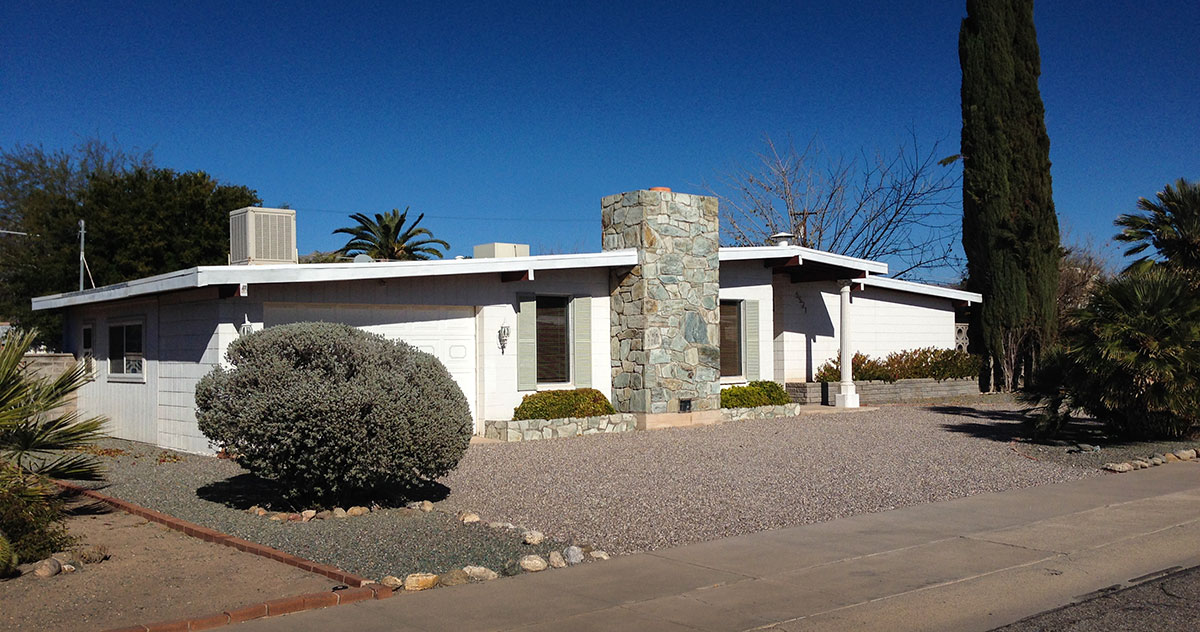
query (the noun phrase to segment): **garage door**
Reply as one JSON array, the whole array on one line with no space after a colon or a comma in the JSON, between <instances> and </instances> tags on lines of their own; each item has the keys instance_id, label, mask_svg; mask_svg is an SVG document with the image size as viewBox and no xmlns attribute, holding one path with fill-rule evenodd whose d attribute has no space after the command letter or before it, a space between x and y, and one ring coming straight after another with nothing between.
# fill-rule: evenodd
<instances>
[{"instance_id":1,"label":"garage door","mask_svg":"<svg viewBox=\"0 0 1200 632\"><path fill-rule=\"evenodd\" d=\"M471 406L473 419L476 399L475 312L473 307L424 306L372 306L268 303L264 307L264 320L266 326L306 321L315 321L343 323L396 340L401 340L435 356L445 365L460 387Z\"/></svg>"}]
</instances>

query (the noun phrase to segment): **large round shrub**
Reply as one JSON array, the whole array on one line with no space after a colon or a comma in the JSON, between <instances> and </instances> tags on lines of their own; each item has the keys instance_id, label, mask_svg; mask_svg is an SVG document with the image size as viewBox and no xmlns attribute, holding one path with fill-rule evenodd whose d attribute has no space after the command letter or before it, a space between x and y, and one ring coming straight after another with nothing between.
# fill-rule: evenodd
<instances>
[{"instance_id":1,"label":"large round shrub","mask_svg":"<svg viewBox=\"0 0 1200 632\"><path fill-rule=\"evenodd\" d=\"M270 328L241 337L230 345L227 356L231 369L216 368L199 382L196 392L198 426L216 447L226 449L246 470L279 483L283 494L290 498L334 499L395 486L414 486L446 474L456 466L469 444L472 422L466 397L438 359L403 342L396 342L345 325L325 323L298 323Z\"/></svg>"}]
</instances>

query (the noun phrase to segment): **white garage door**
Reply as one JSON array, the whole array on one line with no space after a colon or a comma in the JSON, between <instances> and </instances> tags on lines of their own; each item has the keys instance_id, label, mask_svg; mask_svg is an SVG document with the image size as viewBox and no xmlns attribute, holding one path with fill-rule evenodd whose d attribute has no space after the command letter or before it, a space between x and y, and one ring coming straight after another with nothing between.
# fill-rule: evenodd
<instances>
[{"instance_id":1,"label":"white garage door","mask_svg":"<svg viewBox=\"0 0 1200 632\"><path fill-rule=\"evenodd\" d=\"M264 307L265 326L307 321L344 323L391 339L402 340L437 357L447 368L462 390L471 407L473 419L476 399L475 312L474 307L421 306L397 305L377 306L267 303Z\"/></svg>"}]
</instances>

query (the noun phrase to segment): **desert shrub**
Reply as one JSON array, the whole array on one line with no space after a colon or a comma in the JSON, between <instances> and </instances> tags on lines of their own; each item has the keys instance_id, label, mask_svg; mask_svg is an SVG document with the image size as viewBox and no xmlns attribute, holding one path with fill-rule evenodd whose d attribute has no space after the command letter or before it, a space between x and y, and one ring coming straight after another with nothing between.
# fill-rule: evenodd
<instances>
[{"instance_id":1,"label":"desert shrub","mask_svg":"<svg viewBox=\"0 0 1200 632\"><path fill-rule=\"evenodd\" d=\"M921 379L930 378L940 381L948 379L958 379L978 376L980 369L980 359L958 350L929 347L891 353L881 361L857 352L852 360L853 376L855 380L894 382L901 379ZM841 380L840 359L836 358L821 366L816 373L816 380L822 382L837 382Z\"/></svg>"},{"instance_id":2,"label":"desert shrub","mask_svg":"<svg viewBox=\"0 0 1200 632\"><path fill-rule=\"evenodd\" d=\"M536 419L554 419L574 417L587 417L614 414L616 411L602 392L591 388L578 388L580 389L543 391L529 394L523 397L521 404L514 409L513 420Z\"/></svg>"},{"instance_id":3,"label":"desert shrub","mask_svg":"<svg viewBox=\"0 0 1200 632\"><path fill-rule=\"evenodd\" d=\"M791 400L784 388L778 383L771 381L753 381L746 385L738 386L731 386L721 390L721 408L744 408L773 405L788 404Z\"/></svg>"},{"instance_id":4,"label":"desert shrub","mask_svg":"<svg viewBox=\"0 0 1200 632\"><path fill-rule=\"evenodd\" d=\"M1061 349L1040 364L1022 398L1035 406L1030 412L1034 430L1049 434L1061 429L1076 408L1104 423L1114 436L1136 439L1164 438L1171 439L1191 437L1200 429L1200 299L1187 277L1162 267L1134 269L1096 287L1084 308L1074 313L1060 337Z\"/></svg>"},{"instance_id":5,"label":"desert shrub","mask_svg":"<svg viewBox=\"0 0 1200 632\"><path fill-rule=\"evenodd\" d=\"M216 368L200 381L196 390L197 417L202 433L252 473L277 482L286 498L326 500L424 484L453 470L466 450L471 435L472 421L466 397L439 360L402 342L396 342L345 325L326 323L298 323L270 328L241 337L230 345L227 356L231 369Z\"/></svg>"},{"instance_id":6,"label":"desert shrub","mask_svg":"<svg viewBox=\"0 0 1200 632\"><path fill-rule=\"evenodd\" d=\"M13 552L21 563L33 562L48 557L54 552L66 549L75 541L68 533L64 521L64 501L61 495L50 491L47 481L35 481L9 472L0 477L0 532L6 536Z\"/></svg>"}]
</instances>

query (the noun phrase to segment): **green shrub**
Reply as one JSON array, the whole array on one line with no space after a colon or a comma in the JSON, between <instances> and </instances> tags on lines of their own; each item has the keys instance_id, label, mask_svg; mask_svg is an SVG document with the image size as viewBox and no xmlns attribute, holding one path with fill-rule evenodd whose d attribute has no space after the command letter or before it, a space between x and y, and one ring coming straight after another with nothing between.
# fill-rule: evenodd
<instances>
[{"instance_id":1,"label":"green shrub","mask_svg":"<svg viewBox=\"0 0 1200 632\"><path fill-rule=\"evenodd\" d=\"M11 544L4 533L0 530L0 578L7 577L13 574L19 562L19 558Z\"/></svg>"},{"instance_id":2,"label":"green shrub","mask_svg":"<svg viewBox=\"0 0 1200 632\"><path fill-rule=\"evenodd\" d=\"M48 481L32 482L27 477L5 474L0 477L0 533L4 534L11 548L11 554L15 554L21 564L48 558L52 553L66 549L75 541L67 532L63 513L64 501L60 495L47 491ZM0 548L0 558L5 552ZM0 567L4 561L0 559Z\"/></svg>"},{"instance_id":3,"label":"green shrub","mask_svg":"<svg viewBox=\"0 0 1200 632\"><path fill-rule=\"evenodd\" d=\"M250 472L277 482L286 498L328 500L424 484L453 470L465 452L473 429L467 399L439 360L402 342L396 342L345 325L325 323L298 323L270 328L241 337L230 345L227 356L231 369L216 368L198 383L196 395L198 425L214 446L225 450Z\"/></svg>"},{"instance_id":4,"label":"green shrub","mask_svg":"<svg viewBox=\"0 0 1200 632\"><path fill-rule=\"evenodd\" d=\"M731 386L721 390L721 408L744 408L786 404L792 402L782 385L772 381L755 381L743 386Z\"/></svg>"},{"instance_id":5,"label":"green shrub","mask_svg":"<svg viewBox=\"0 0 1200 632\"><path fill-rule=\"evenodd\" d=\"M901 379L916 379L931 378L939 381L974 377L978 376L980 369L980 359L958 350L929 347L891 353L882 362L859 352L855 354L852 362L853 376L856 381L882 381L891 383ZM841 380L840 359L836 358L819 367L815 377L819 382L837 382Z\"/></svg>"},{"instance_id":6,"label":"green shrub","mask_svg":"<svg viewBox=\"0 0 1200 632\"><path fill-rule=\"evenodd\" d=\"M588 417L615 414L615 410L603 393L593 388L578 388L580 389L542 391L526 395L519 406L514 409L513 420L536 419L556 419L574 417Z\"/></svg>"},{"instance_id":7,"label":"green shrub","mask_svg":"<svg viewBox=\"0 0 1200 632\"><path fill-rule=\"evenodd\" d=\"M1128 439L1187 438L1200 432L1200 297L1186 276L1159 267L1132 270L1095 288L1086 306L1072 315L1060 337L1062 348L1041 363L1021 399L1036 405L1031 420L1035 430L1050 435L1064 426L1072 410L1079 409L1105 424L1111 435Z\"/></svg>"}]
</instances>

